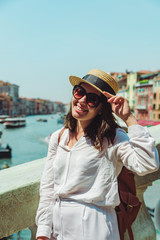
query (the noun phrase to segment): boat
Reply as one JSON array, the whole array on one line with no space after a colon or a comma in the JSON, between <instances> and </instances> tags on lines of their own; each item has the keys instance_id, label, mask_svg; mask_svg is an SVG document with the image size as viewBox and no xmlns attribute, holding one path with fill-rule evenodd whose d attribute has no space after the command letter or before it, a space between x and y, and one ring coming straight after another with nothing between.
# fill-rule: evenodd
<instances>
[{"instance_id":1,"label":"boat","mask_svg":"<svg viewBox=\"0 0 160 240\"><path fill-rule=\"evenodd\" d=\"M47 122L47 119L41 118L37 118L36 121L45 122Z\"/></svg>"},{"instance_id":2,"label":"boat","mask_svg":"<svg viewBox=\"0 0 160 240\"><path fill-rule=\"evenodd\" d=\"M0 123L4 123L6 118L8 118L8 115L0 115Z\"/></svg>"},{"instance_id":3,"label":"boat","mask_svg":"<svg viewBox=\"0 0 160 240\"><path fill-rule=\"evenodd\" d=\"M65 120L65 118L66 116L62 114L58 116L57 123L60 124L64 124Z\"/></svg>"},{"instance_id":4,"label":"boat","mask_svg":"<svg viewBox=\"0 0 160 240\"><path fill-rule=\"evenodd\" d=\"M6 145L6 147L4 146L0 147L0 158L11 158L11 150L12 150L9 145Z\"/></svg>"},{"instance_id":5,"label":"boat","mask_svg":"<svg viewBox=\"0 0 160 240\"><path fill-rule=\"evenodd\" d=\"M6 145L2 144L2 140L1 135L2 137L2 131L0 131L0 158L11 158L11 150L12 150L10 146L8 144Z\"/></svg>"},{"instance_id":6,"label":"boat","mask_svg":"<svg viewBox=\"0 0 160 240\"><path fill-rule=\"evenodd\" d=\"M11 128L24 127L26 125L26 121L25 118L20 117L16 117L14 118L9 118L5 119L4 126L7 128Z\"/></svg>"},{"instance_id":7,"label":"boat","mask_svg":"<svg viewBox=\"0 0 160 240\"><path fill-rule=\"evenodd\" d=\"M57 123L60 124L64 124L64 119L61 119L61 118L57 120Z\"/></svg>"},{"instance_id":8,"label":"boat","mask_svg":"<svg viewBox=\"0 0 160 240\"><path fill-rule=\"evenodd\" d=\"M3 165L3 169L5 169L9 168L9 165L7 163Z\"/></svg>"}]
</instances>

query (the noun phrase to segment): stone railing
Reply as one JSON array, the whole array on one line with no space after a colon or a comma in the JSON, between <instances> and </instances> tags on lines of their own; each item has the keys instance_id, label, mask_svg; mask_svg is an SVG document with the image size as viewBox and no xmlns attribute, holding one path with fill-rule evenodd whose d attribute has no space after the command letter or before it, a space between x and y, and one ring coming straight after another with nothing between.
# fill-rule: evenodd
<instances>
[{"instance_id":1,"label":"stone railing","mask_svg":"<svg viewBox=\"0 0 160 240\"><path fill-rule=\"evenodd\" d=\"M35 233L36 229L35 222L35 216L39 200L39 190L40 178L42 174L43 166L44 168L45 159L42 159L33 161L0 171L0 238L2 238L10 235L21 230L28 228L32 231L32 239L35 239Z\"/></svg>"},{"instance_id":2,"label":"stone railing","mask_svg":"<svg viewBox=\"0 0 160 240\"><path fill-rule=\"evenodd\" d=\"M0 238L6 237L11 235L21 230L28 228L31 230L32 234L31 240L35 240L36 227L35 224L35 216L38 205L39 199L39 188L40 180L42 173L45 161L45 159L41 159L33 161L0 171ZM151 185L154 180L160 179L160 170L156 172L143 177L135 176L136 183L138 196L142 204L140 211L136 220L133 224L134 240L156 240L156 234L154 225L150 216L146 208L143 198L143 194L147 187ZM160 144L157 145L159 151L160 153ZM125 240L129 239L126 233Z\"/></svg>"}]
</instances>

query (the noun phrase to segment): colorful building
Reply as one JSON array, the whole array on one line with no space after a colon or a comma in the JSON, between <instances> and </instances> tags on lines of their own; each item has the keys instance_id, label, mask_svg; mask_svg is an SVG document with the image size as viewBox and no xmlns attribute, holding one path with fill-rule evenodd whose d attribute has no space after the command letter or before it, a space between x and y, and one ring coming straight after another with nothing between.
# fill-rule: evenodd
<instances>
[{"instance_id":1,"label":"colorful building","mask_svg":"<svg viewBox=\"0 0 160 240\"><path fill-rule=\"evenodd\" d=\"M137 119L140 120L148 120L152 119L152 108L153 90L153 80L148 80L148 81L141 83L143 82L138 82L136 85L136 92L135 96L136 100L135 113Z\"/></svg>"},{"instance_id":2,"label":"colorful building","mask_svg":"<svg viewBox=\"0 0 160 240\"><path fill-rule=\"evenodd\" d=\"M12 113L12 109L13 103L11 97L7 95L7 94L3 92L2 94L0 91L0 115L11 115Z\"/></svg>"},{"instance_id":3,"label":"colorful building","mask_svg":"<svg viewBox=\"0 0 160 240\"><path fill-rule=\"evenodd\" d=\"M135 97L136 100L135 111L136 118L139 120L152 120L153 101L153 78L159 74L157 73L153 73L149 74L141 75L138 82L135 85L136 92Z\"/></svg>"},{"instance_id":4,"label":"colorful building","mask_svg":"<svg viewBox=\"0 0 160 240\"><path fill-rule=\"evenodd\" d=\"M127 76L127 98L129 102L129 107L130 105L131 111L133 111L134 113L135 109L135 98L136 90L135 86L137 82L138 78L138 74L136 73L134 73L130 72Z\"/></svg>"},{"instance_id":5,"label":"colorful building","mask_svg":"<svg viewBox=\"0 0 160 240\"><path fill-rule=\"evenodd\" d=\"M32 99L19 97L19 86L15 84L11 84L11 83L0 80L0 115L6 115L15 116L24 115L45 114L50 114L58 112L60 112L64 113L65 109L64 104L61 102L54 102L49 100L43 99Z\"/></svg>"},{"instance_id":6,"label":"colorful building","mask_svg":"<svg viewBox=\"0 0 160 240\"><path fill-rule=\"evenodd\" d=\"M127 98L128 93L127 82L127 74L125 73L119 73L116 77L116 79L119 85L119 90L117 94L117 96L121 96L125 98Z\"/></svg>"},{"instance_id":7,"label":"colorful building","mask_svg":"<svg viewBox=\"0 0 160 240\"><path fill-rule=\"evenodd\" d=\"M19 115L27 115L25 116L30 115L34 115L35 113L35 104L36 106L35 101L34 99L24 98L19 98L19 104L18 108L19 112Z\"/></svg>"},{"instance_id":8,"label":"colorful building","mask_svg":"<svg viewBox=\"0 0 160 240\"><path fill-rule=\"evenodd\" d=\"M12 84L8 82L3 82L5 81L0 80L0 91L1 93L5 93L9 96L12 97L13 101L19 98L19 86L15 84Z\"/></svg>"},{"instance_id":9,"label":"colorful building","mask_svg":"<svg viewBox=\"0 0 160 240\"><path fill-rule=\"evenodd\" d=\"M160 73L152 80L154 80L153 87L153 110L152 119L155 121L160 121Z\"/></svg>"},{"instance_id":10,"label":"colorful building","mask_svg":"<svg viewBox=\"0 0 160 240\"><path fill-rule=\"evenodd\" d=\"M18 114L19 97L19 86L15 84L12 84L8 82L3 82L5 81L0 80L0 93L3 95L9 96L10 100L8 99L7 101L11 102L9 103L9 107L8 114L13 116ZM6 100L5 99L3 104L5 104ZM4 111L6 111L6 106L5 109Z\"/></svg>"}]
</instances>

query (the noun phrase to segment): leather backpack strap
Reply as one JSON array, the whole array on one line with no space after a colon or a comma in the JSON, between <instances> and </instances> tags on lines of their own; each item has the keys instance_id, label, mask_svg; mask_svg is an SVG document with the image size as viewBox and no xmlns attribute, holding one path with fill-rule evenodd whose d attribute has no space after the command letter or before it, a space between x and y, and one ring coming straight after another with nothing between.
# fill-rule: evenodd
<instances>
[{"instance_id":1,"label":"leather backpack strap","mask_svg":"<svg viewBox=\"0 0 160 240\"><path fill-rule=\"evenodd\" d=\"M64 132L65 128L63 128L60 133L58 139L58 144L59 144L61 137Z\"/></svg>"},{"instance_id":2,"label":"leather backpack strap","mask_svg":"<svg viewBox=\"0 0 160 240\"><path fill-rule=\"evenodd\" d=\"M127 231L128 229L129 238L130 240L134 240L133 232L132 229L131 224L129 220L128 216L124 207L123 204L120 204L120 209L122 213L124 218L124 222L126 226ZM122 233L121 231L121 234L120 234L123 240L124 240L124 234L125 232Z\"/></svg>"}]
</instances>

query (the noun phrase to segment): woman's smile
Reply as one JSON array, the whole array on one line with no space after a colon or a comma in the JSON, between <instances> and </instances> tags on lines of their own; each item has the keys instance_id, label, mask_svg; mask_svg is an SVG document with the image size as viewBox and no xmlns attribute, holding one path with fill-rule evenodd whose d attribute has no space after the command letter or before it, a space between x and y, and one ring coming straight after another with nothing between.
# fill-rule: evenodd
<instances>
[{"instance_id":1,"label":"woman's smile","mask_svg":"<svg viewBox=\"0 0 160 240\"><path fill-rule=\"evenodd\" d=\"M88 110L86 109L78 103L75 103L75 105L76 111L82 113L80 112L84 113L82 112L88 112Z\"/></svg>"},{"instance_id":2,"label":"woman's smile","mask_svg":"<svg viewBox=\"0 0 160 240\"><path fill-rule=\"evenodd\" d=\"M73 95L72 104L72 116L76 119L80 121L86 121L87 126L96 116L99 112L101 108L101 104L100 104L95 108L88 106L86 102L86 96L85 94L82 98L78 99L74 98L74 96ZM85 83L84 82L82 86L84 87L87 93L94 93L98 95L100 95L100 93L96 89L89 85Z\"/></svg>"}]
</instances>

